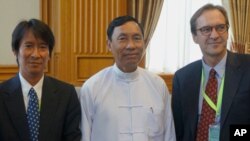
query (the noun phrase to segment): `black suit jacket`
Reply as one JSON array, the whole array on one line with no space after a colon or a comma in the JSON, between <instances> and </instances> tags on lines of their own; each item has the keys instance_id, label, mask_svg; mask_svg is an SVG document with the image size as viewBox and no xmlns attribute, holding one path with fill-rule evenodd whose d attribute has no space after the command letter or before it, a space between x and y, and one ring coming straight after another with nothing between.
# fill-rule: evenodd
<instances>
[{"instance_id":1,"label":"black suit jacket","mask_svg":"<svg viewBox=\"0 0 250 141\"><path fill-rule=\"evenodd\" d=\"M41 108L40 115L40 120L39 141L76 141L80 140L81 136L81 132L79 126L81 115L80 104L75 90L73 86L50 77L46 76L45 75L42 90ZM29 141L29 133L27 120L20 80L18 75L11 79L4 82L0 85L0 141Z\"/></svg>"},{"instance_id":2,"label":"black suit jacket","mask_svg":"<svg viewBox=\"0 0 250 141\"><path fill-rule=\"evenodd\" d=\"M235 124L250 124L250 55L241 55L232 53L228 51L225 74L224 87L222 104L221 111L221 117L220 124L221 122L220 139L222 141L229 141L230 133L230 125ZM202 62L203 61L199 60L184 67L176 72L173 81L173 91L172 104L174 120L176 131L177 141L194 141L196 137L196 133L198 120L198 113L199 97L201 77L202 66Z\"/></svg>"}]
</instances>

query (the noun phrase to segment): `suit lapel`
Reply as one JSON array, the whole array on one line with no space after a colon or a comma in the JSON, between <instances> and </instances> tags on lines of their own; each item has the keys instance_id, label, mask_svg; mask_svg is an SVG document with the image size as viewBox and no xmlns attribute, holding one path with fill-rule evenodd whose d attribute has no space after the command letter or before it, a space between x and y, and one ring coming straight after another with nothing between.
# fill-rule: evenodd
<instances>
[{"instance_id":1,"label":"suit lapel","mask_svg":"<svg viewBox=\"0 0 250 141\"><path fill-rule=\"evenodd\" d=\"M57 111L58 104L59 98L57 95L56 91L56 87L52 81L52 80L45 76L44 79L42 91L41 111L40 123L40 133L39 138L42 139L44 135L46 137L49 131L48 129L50 128L54 128L53 125L53 120Z\"/></svg>"},{"instance_id":2,"label":"suit lapel","mask_svg":"<svg viewBox=\"0 0 250 141\"><path fill-rule=\"evenodd\" d=\"M191 83L194 83L193 94L193 101L192 105L194 108L193 112L192 113L193 120L191 120L192 129L191 132L192 130L192 135L195 135L193 136L195 139L197 126L199 111L199 100L200 90L201 76L202 64L201 62L197 69L194 69L198 71L193 73L196 75L193 77L193 82ZM192 79L192 78L190 79L191 81Z\"/></svg>"},{"instance_id":3,"label":"suit lapel","mask_svg":"<svg viewBox=\"0 0 250 141\"><path fill-rule=\"evenodd\" d=\"M221 110L221 125L222 127L227 117L229 110L235 95L241 78L243 73L241 72L244 70L240 69L240 63L237 59L236 56L229 52L228 53L227 63L226 66L224 88L222 105Z\"/></svg>"},{"instance_id":4,"label":"suit lapel","mask_svg":"<svg viewBox=\"0 0 250 141\"><path fill-rule=\"evenodd\" d=\"M195 138L196 128L197 128L199 103L200 84L201 78L202 63L203 62L199 61L192 67L189 67L193 69L187 71L189 71L189 72L185 74L187 76L185 82L185 90L182 91L187 94L182 95L184 96L183 99L184 104L182 105L187 105L183 108L187 109L183 111L189 112L184 114L188 117L183 117L186 118L187 118L188 123L185 123L189 125L190 129L188 132L190 132L192 136L193 140Z\"/></svg>"},{"instance_id":5,"label":"suit lapel","mask_svg":"<svg viewBox=\"0 0 250 141\"><path fill-rule=\"evenodd\" d=\"M13 88L5 90L3 95L6 106L11 120L19 135L22 140L29 140L29 136L28 125L26 116L26 112L24 104L23 96L21 88L21 84L18 75L12 79L11 82L11 87Z\"/></svg>"}]
</instances>

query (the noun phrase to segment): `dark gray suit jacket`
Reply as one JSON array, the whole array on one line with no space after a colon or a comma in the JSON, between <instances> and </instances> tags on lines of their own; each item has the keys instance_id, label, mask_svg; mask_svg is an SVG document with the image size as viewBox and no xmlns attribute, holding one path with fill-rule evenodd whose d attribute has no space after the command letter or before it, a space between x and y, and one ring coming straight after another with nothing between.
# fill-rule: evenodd
<instances>
[{"instance_id":1,"label":"dark gray suit jacket","mask_svg":"<svg viewBox=\"0 0 250 141\"><path fill-rule=\"evenodd\" d=\"M81 132L79 126L81 115L80 104L75 90L73 86L63 82L47 76L45 75L43 84L40 116L40 120L39 141L79 141L81 137ZM20 80L18 74L16 76L4 82L0 85L0 141L28 141L29 139L28 123L27 122L26 113L21 86Z\"/></svg>"},{"instance_id":2,"label":"dark gray suit jacket","mask_svg":"<svg viewBox=\"0 0 250 141\"><path fill-rule=\"evenodd\" d=\"M241 55L232 53L228 51L225 74L225 78L223 96L221 111L221 117L220 124L221 122L220 139L222 141L229 141L230 133L230 125L235 124L250 124L250 55ZM174 120L176 131L177 141L194 141L196 137L196 133L198 120L198 113L199 97L201 76L202 66L202 62L203 61L199 60L188 65L184 67L176 72L173 81L173 91L172 104Z\"/></svg>"}]
</instances>

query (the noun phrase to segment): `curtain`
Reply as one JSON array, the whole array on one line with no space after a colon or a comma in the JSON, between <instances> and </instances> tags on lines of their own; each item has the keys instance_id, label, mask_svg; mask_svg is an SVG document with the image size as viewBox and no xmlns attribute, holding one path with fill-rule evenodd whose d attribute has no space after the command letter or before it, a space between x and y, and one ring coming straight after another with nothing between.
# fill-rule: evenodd
<instances>
[{"instance_id":1,"label":"curtain","mask_svg":"<svg viewBox=\"0 0 250 141\"><path fill-rule=\"evenodd\" d=\"M150 41L150 45L147 50L146 59L146 68L151 71L158 73L164 73L171 74L175 73L175 71L192 62L202 58L202 53L201 53L199 45L194 43L192 37L190 30L190 26L189 22L191 17L196 10L202 6L207 3L212 3L216 5L222 5L220 0L164 0L162 11L153 36Z\"/></svg>"},{"instance_id":2,"label":"curtain","mask_svg":"<svg viewBox=\"0 0 250 141\"><path fill-rule=\"evenodd\" d=\"M232 42L230 47L233 52L242 53L244 54L246 49L247 44L249 44L250 40L250 16L250 1L248 0L222 0L222 2L225 7L228 11L229 20L232 34L231 33L231 38L230 36Z\"/></svg>"},{"instance_id":3,"label":"curtain","mask_svg":"<svg viewBox=\"0 0 250 141\"><path fill-rule=\"evenodd\" d=\"M146 48L153 34L159 18L164 0L128 0L128 5L127 7L128 15L135 17L141 23L144 28L144 34Z\"/></svg>"}]
</instances>

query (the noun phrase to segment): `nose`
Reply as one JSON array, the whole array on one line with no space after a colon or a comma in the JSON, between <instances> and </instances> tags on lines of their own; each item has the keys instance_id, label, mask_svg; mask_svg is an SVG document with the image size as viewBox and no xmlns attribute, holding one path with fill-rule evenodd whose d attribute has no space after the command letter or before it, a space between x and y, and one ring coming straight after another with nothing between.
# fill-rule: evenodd
<instances>
[{"instance_id":1,"label":"nose","mask_svg":"<svg viewBox=\"0 0 250 141\"><path fill-rule=\"evenodd\" d=\"M32 52L31 56L34 57L40 56L39 55L39 51L38 47L34 47L32 51Z\"/></svg>"},{"instance_id":2,"label":"nose","mask_svg":"<svg viewBox=\"0 0 250 141\"><path fill-rule=\"evenodd\" d=\"M133 39L130 39L128 42L128 43L126 48L131 49L135 48L135 41L134 43Z\"/></svg>"},{"instance_id":3,"label":"nose","mask_svg":"<svg viewBox=\"0 0 250 141\"><path fill-rule=\"evenodd\" d=\"M210 33L210 38L211 38L215 39L219 37L219 33L217 32L215 28L212 28L211 35Z\"/></svg>"}]
</instances>

